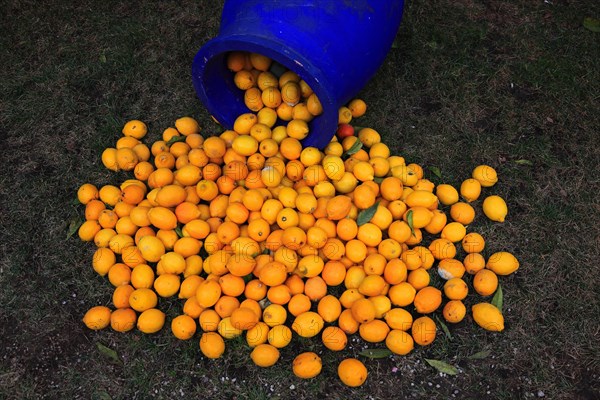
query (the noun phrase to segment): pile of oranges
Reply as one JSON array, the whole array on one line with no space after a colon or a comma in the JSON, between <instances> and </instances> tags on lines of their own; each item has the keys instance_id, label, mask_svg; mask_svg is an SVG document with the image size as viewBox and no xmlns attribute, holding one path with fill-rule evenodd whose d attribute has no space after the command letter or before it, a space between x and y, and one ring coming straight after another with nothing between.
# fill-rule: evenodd
<instances>
[{"instance_id":1,"label":"pile of oranges","mask_svg":"<svg viewBox=\"0 0 600 400\"><path fill-rule=\"evenodd\" d=\"M85 205L85 221L79 229L79 237L96 245L92 268L114 285L113 309L100 305L89 310L82 320L91 329L137 330L149 334L162 330L167 318L159 307L160 299L176 296L182 301L182 314L170 320L170 329L179 340L193 339L200 330L199 348L207 358L218 358L225 352L225 340L244 335L254 363L265 368L277 363L280 349L288 345L294 335L319 338L331 351L344 351L350 335L357 334L368 343L383 343L395 354L406 355L417 345L428 346L436 338L436 324L430 315L439 309L447 323L460 323L468 313L463 301L471 290L463 275L472 274L473 290L484 299L497 291L499 275L509 275L520 266L516 258L508 252L498 252L485 259L482 252L487 244L481 234L470 230L476 212L471 203L498 180L495 169L484 165L476 167L458 190L449 184L436 185L423 176L423 168L391 153L376 130L367 127L335 138L322 150L301 145L307 121L318 114L318 100L300 80L292 80L264 78L266 61L256 56L235 53L228 59L236 85L247 92L253 88L274 93L263 81L277 81L283 101L276 105L266 102L237 118L233 128L218 136L202 137L198 123L190 117L180 118L150 146L140 141L148 134L146 124L136 120L127 122L115 147L104 150L101 161L108 169L130 171L135 175L118 186L85 184L78 189L78 200ZM472 306L473 320L486 330L501 331L505 327L501 311L487 301ZM347 386L361 386L368 376L364 364L350 357L339 364L338 375ZM321 359L313 352L301 353L293 362L293 372L300 378L312 378L321 372ZM508 210L502 197L489 195L482 203L483 212L492 220L503 222ZM340 124L346 124L366 111L364 101L357 99L340 111ZM290 105L286 93L292 82L299 90L296 104ZM431 274L436 272L445 282L441 288L432 285ZM277 125L291 116L288 125Z\"/></svg>"}]
</instances>

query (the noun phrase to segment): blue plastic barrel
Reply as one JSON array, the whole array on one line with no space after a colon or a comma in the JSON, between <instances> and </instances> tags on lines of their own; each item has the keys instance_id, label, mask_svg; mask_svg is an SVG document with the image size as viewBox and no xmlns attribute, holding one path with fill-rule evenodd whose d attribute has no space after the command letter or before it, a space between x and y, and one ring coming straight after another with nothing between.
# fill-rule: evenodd
<instances>
[{"instance_id":1,"label":"blue plastic barrel","mask_svg":"<svg viewBox=\"0 0 600 400\"><path fill-rule=\"evenodd\" d=\"M198 96L215 119L228 129L232 129L236 116L249 111L243 100L244 92L236 87L233 81L233 74L226 66L227 54L232 51L245 51L259 53L269 57L296 73L309 84L318 97L323 107L323 114L311 120L309 136L303 140L303 146L325 147L335 133L337 127L339 107L345 104L358 93L381 65L395 38L402 16L404 0L227 0L224 5L219 33L217 37L207 42L198 52L193 61L192 70L193 83Z\"/></svg>"}]
</instances>

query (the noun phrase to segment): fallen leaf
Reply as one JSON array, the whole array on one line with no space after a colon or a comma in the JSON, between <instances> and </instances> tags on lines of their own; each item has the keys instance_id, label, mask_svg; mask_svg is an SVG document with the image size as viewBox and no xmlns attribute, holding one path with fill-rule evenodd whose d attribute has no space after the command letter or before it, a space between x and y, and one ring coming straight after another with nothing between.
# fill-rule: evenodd
<instances>
[{"instance_id":1,"label":"fallen leaf","mask_svg":"<svg viewBox=\"0 0 600 400\"><path fill-rule=\"evenodd\" d=\"M72 218L69 224L67 232L66 239L68 239L75 234L83 223L82 219L78 217L73 217L75 218Z\"/></svg>"},{"instance_id":2,"label":"fallen leaf","mask_svg":"<svg viewBox=\"0 0 600 400\"><path fill-rule=\"evenodd\" d=\"M495 306L501 311L502 311L503 303L503 294L502 290L501 285L498 285L498 287L492 299L491 304Z\"/></svg>"},{"instance_id":3,"label":"fallen leaf","mask_svg":"<svg viewBox=\"0 0 600 400\"><path fill-rule=\"evenodd\" d=\"M429 169L434 175L440 179L442 179L442 175L440 169L437 167L429 167Z\"/></svg>"},{"instance_id":4,"label":"fallen leaf","mask_svg":"<svg viewBox=\"0 0 600 400\"><path fill-rule=\"evenodd\" d=\"M426 362L431 366L435 368L440 372L450 375L454 375L458 374L458 369L455 367L442 361L430 359L425 359Z\"/></svg>"},{"instance_id":5,"label":"fallen leaf","mask_svg":"<svg viewBox=\"0 0 600 400\"><path fill-rule=\"evenodd\" d=\"M122 363L118 356L116 352L108 347L98 342L96 343L97 347L100 352L107 357L118 363Z\"/></svg>"},{"instance_id":6,"label":"fallen leaf","mask_svg":"<svg viewBox=\"0 0 600 400\"><path fill-rule=\"evenodd\" d=\"M477 352L467 357L468 359L472 360L483 359L488 357L491 353L490 351L486 350L478 352Z\"/></svg>"},{"instance_id":7,"label":"fallen leaf","mask_svg":"<svg viewBox=\"0 0 600 400\"><path fill-rule=\"evenodd\" d=\"M583 19L583 26L587 29L593 32L600 33L600 19L597 18L587 17Z\"/></svg>"},{"instance_id":8,"label":"fallen leaf","mask_svg":"<svg viewBox=\"0 0 600 400\"><path fill-rule=\"evenodd\" d=\"M357 217L357 226L361 226L367 223L372 219L376 212L379 204L377 201L374 205L360 212Z\"/></svg>"},{"instance_id":9,"label":"fallen leaf","mask_svg":"<svg viewBox=\"0 0 600 400\"><path fill-rule=\"evenodd\" d=\"M453 338L446 324L436 315L435 318L436 319L438 324L442 329L442 330L445 334L450 340L453 340Z\"/></svg>"}]
</instances>

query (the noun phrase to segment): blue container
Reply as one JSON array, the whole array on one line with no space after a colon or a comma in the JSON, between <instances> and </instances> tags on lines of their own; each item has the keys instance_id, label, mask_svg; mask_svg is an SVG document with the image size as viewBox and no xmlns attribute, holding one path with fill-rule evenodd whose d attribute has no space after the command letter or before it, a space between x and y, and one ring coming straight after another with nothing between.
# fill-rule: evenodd
<instances>
[{"instance_id":1,"label":"blue container","mask_svg":"<svg viewBox=\"0 0 600 400\"><path fill-rule=\"evenodd\" d=\"M309 84L318 97L323 107L324 113L310 121L310 135L302 141L304 146L325 147L337 130L338 110L358 93L381 65L395 38L402 16L404 0L227 0L224 5L219 35L205 44L198 52L193 61L192 72L193 83L198 96L216 120L228 129L232 129L236 116L249 111L243 100L243 91L237 88L233 81L233 74L226 66L227 54L232 51L245 51L259 53L269 57L296 73Z\"/></svg>"}]
</instances>

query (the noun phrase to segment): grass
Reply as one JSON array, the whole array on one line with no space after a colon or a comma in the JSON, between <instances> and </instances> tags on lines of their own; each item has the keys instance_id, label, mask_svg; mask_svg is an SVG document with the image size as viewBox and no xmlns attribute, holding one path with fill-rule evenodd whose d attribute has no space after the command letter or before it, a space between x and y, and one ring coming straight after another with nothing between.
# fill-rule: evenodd
<instances>
[{"instance_id":1,"label":"grass","mask_svg":"<svg viewBox=\"0 0 600 400\"><path fill-rule=\"evenodd\" d=\"M0 177L0 332L3 348L0 364L0 398L152 398L199 397L254 399L328 396L332 398L457 397L592 399L600 397L599 307L597 270L600 204L598 200L600 155L597 145L600 81L598 35L582 28L585 16L600 17L600 5L582 1L554 2L506 1L408 1L396 45L377 74L359 95L369 103L368 114L356 123L377 128L395 153L424 166L428 177L439 182L427 168L440 168L444 182L459 184L478 163L496 167L502 180L490 191L507 198L511 214L505 224L493 224L479 214L474 226L488 239L487 254L501 250L513 251L523 264L519 272L503 280L506 331L500 334L485 333L469 320L450 328L452 341L440 332L434 344L405 356L365 361L371 375L363 388L344 388L335 377L336 363L349 354L357 355L364 344L353 339L344 354L331 354L313 341L292 340L277 367L262 371L252 365L243 342L231 342L225 357L212 362L201 357L196 340L178 343L167 330L153 336L86 331L79 319L91 305L110 303L111 286L89 268L93 249L73 238L65 240L68 223L84 211L73 202L77 188L82 182L116 183L127 175L108 173L99 162L100 151L114 143L125 120L138 118L148 122L151 142L180 115L193 115L210 135L220 132L195 96L188 71L197 48L218 32L220 5L207 2L51 2L42 7L31 1L4 1L0 39L3 67L0 71L0 160L3 172ZM312 381L299 381L288 367L301 347L323 352L324 372ZM460 368L458 376L441 375L425 363L425 357L443 360ZM181 311L178 301L160 302L170 318ZM117 363L98 350L97 342L118 352ZM490 353L482 359L468 358L482 350Z\"/></svg>"}]
</instances>

